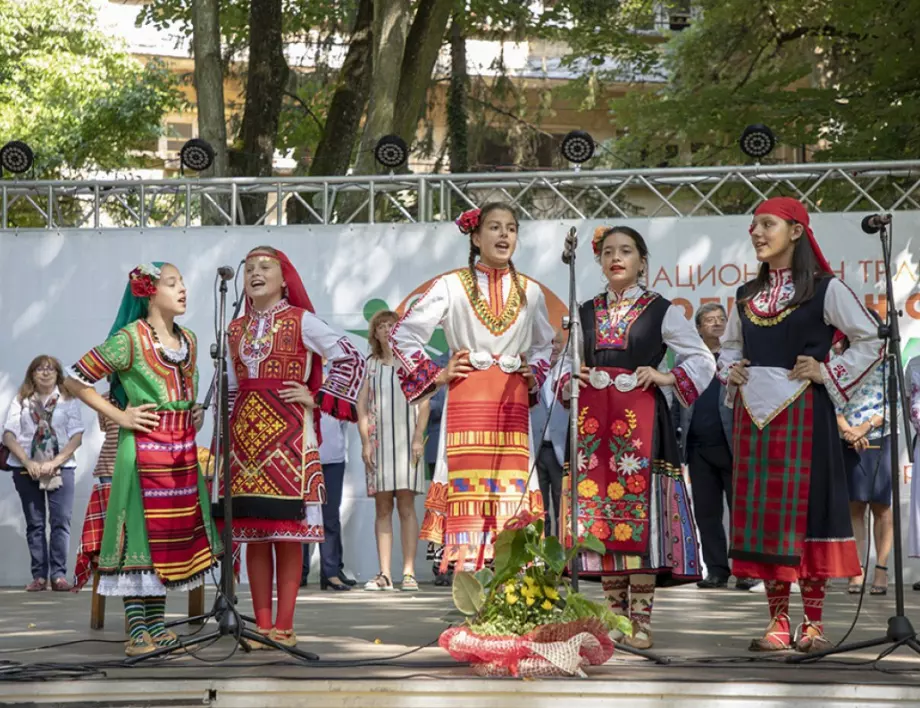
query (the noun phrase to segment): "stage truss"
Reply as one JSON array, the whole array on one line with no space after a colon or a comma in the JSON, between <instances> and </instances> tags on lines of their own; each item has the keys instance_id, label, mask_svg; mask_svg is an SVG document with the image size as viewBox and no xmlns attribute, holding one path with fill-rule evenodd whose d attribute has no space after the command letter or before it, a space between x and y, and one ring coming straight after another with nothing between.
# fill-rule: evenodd
<instances>
[{"instance_id":1,"label":"stage truss","mask_svg":"<svg viewBox=\"0 0 920 708\"><path fill-rule=\"evenodd\" d=\"M893 211L920 208L920 161L873 162L592 171L520 172L516 173L392 175L315 178L299 177L78 181L0 181L0 230L79 228L191 228L202 225L245 226L287 226L305 224L412 223L451 221L462 211L495 200L515 203L523 218L544 220L655 217L685 217L750 213L761 199L782 194L802 199L812 212Z\"/></svg>"}]
</instances>

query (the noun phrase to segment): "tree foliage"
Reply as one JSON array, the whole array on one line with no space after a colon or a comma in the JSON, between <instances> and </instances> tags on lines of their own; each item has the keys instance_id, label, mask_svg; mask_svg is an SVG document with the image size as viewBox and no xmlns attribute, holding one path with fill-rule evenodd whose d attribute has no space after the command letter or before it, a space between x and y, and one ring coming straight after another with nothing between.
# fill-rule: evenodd
<instances>
[{"instance_id":1,"label":"tree foliage","mask_svg":"<svg viewBox=\"0 0 920 708\"><path fill-rule=\"evenodd\" d=\"M52 177L92 169L116 170L139 164L142 159L131 153L161 134L164 114L183 103L171 73L159 62L142 66L98 28L95 6L90 0L0 0L0 138L26 141L36 154L36 177Z\"/></svg>"},{"instance_id":2,"label":"tree foliage","mask_svg":"<svg viewBox=\"0 0 920 708\"><path fill-rule=\"evenodd\" d=\"M645 86L650 90L632 92L613 105L617 124L628 128L630 135L615 148L627 160L657 162L668 144L695 144L694 163L731 162L744 159L736 145L743 127L754 122L768 124L785 146L808 146L808 159L827 160L908 159L920 156L920 133L916 119L920 105L920 56L918 52L920 0L698 0L700 14L690 28L670 39L662 55L662 68L669 81Z\"/></svg>"}]
</instances>

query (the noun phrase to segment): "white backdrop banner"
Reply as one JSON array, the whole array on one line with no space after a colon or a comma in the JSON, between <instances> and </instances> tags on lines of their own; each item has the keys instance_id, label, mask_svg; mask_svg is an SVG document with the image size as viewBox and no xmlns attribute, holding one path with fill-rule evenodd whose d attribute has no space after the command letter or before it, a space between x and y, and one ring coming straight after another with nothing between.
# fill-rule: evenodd
<instances>
[{"instance_id":1,"label":"white backdrop banner","mask_svg":"<svg viewBox=\"0 0 920 708\"><path fill-rule=\"evenodd\" d=\"M214 372L207 346L214 341L216 267L238 264L250 248L268 244L286 252L300 272L319 316L351 337L366 352L367 321L379 308L402 309L437 275L467 264L468 240L451 224L376 225L129 230L0 232L0 414L3 418L33 356L45 353L58 357L66 366L105 338L120 302L127 274L138 263L157 260L173 262L182 272L189 290L188 311L181 323L195 331L200 340L201 399ZM688 317L704 302L717 301L731 308L737 287L755 274L757 266L748 235L749 216L622 220L645 236L650 250L650 286L683 307ZM605 282L590 249L591 234L601 222L522 222L515 265L544 286L554 324L566 313L568 273L560 258L563 239L571 225L579 232L577 275L580 301L601 291ZM881 251L878 239L861 233L861 213L814 215L813 228L834 270L869 306L883 314L887 306L882 277ZM361 579L371 578L377 572L373 502L366 497L357 432L352 428L342 511L346 567ZM917 240L920 235L920 212L897 212L894 225L895 297L901 316L904 360L920 354L920 299ZM8 473L0 473L0 547L4 548L0 586L25 584L30 576L22 510ZM71 549L76 550L101 436L94 413L85 410L86 435L78 456L77 490L71 532ZM431 576L428 563L417 563L420 578ZM444 350L443 336L435 335L431 350ZM399 576L401 558L394 548L394 573ZM899 474L903 486L910 478L906 463ZM198 444L207 445L210 427L203 430Z\"/></svg>"}]
</instances>

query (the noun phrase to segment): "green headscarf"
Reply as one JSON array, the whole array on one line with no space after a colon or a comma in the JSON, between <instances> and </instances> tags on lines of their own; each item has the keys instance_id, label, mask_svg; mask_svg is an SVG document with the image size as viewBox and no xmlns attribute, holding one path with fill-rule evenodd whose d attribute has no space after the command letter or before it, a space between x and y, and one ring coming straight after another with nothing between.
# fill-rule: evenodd
<instances>
[{"instance_id":1,"label":"green headscarf","mask_svg":"<svg viewBox=\"0 0 920 708\"><path fill-rule=\"evenodd\" d=\"M132 293L130 278L126 285L119 310L109 332L110 338L127 325L141 318L145 317L148 313L149 298L136 296ZM127 396L118 374L114 372L109 378L111 396L122 410L127 407ZM164 266L166 262L153 262L152 265L159 269Z\"/></svg>"}]
</instances>

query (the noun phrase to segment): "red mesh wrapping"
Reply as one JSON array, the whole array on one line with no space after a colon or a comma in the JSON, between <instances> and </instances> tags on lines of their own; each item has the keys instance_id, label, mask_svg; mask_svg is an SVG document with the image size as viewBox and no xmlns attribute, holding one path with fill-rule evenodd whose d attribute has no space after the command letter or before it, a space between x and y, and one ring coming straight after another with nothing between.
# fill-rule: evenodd
<instances>
[{"instance_id":1,"label":"red mesh wrapping","mask_svg":"<svg viewBox=\"0 0 920 708\"><path fill-rule=\"evenodd\" d=\"M584 667L603 664L613 655L614 646L603 623L595 619L586 619L573 622L544 625L523 636L479 636L466 626L450 628L441 634L439 643L455 660L472 664L475 674L483 676L518 676L523 677L584 676Z\"/></svg>"}]
</instances>

